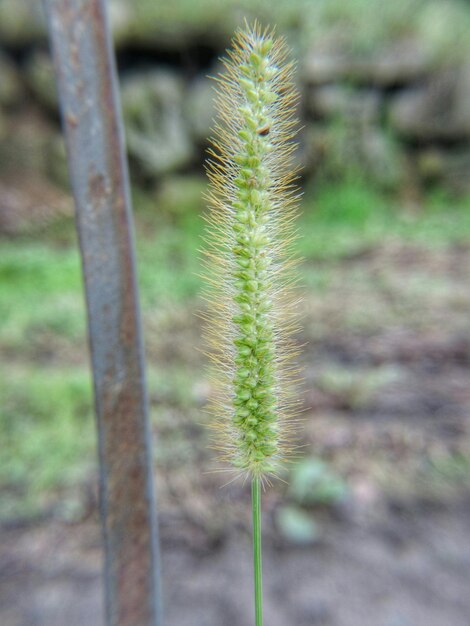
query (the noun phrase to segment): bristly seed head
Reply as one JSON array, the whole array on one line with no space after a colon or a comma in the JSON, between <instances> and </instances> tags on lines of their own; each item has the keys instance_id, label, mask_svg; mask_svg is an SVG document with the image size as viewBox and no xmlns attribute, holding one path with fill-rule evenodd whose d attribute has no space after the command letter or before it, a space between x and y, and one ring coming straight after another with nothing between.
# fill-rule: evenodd
<instances>
[{"instance_id":1,"label":"bristly seed head","mask_svg":"<svg viewBox=\"0 0 470 626\"><path fill-rule=\"evenodd\" d=\"M211 208L207 221L205 255L208 284L207 297L211 312L206 329L214 371L216 394L211 406L221 458L228 461L242 474L263 479L275 474L289 449L290 435L295 404L292 385L293 373L290 363L294 350L289 336L294 328L295 308L291 288L295 263L291 258L292 222L296 209L295 173L292 166L293 138L296 125L295 108L297 96L292 83L293 64L287 61L288 50L283 38L275 38L272 31L263 31L256 25L237 33L225 64L225 72L218 80L217 108L218 114L210 160L207 167L211 186L208 197Z\"/></svg>"}]
</instances>

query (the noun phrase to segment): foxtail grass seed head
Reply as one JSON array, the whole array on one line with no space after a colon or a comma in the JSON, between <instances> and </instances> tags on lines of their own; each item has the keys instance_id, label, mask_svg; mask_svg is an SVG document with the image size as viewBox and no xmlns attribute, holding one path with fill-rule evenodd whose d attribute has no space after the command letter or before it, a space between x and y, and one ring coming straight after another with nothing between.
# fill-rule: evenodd
<instances>
[{"instance_id":1,"label":"foxtail grass seed head","mask_svg":"<svg viewBox=\"0 0 470 626\"><path fill-rule=\"evenodd\" d=\"M225 71L217 80L217 118L207 168L210 181L209 206L204 251L209 309L206 331L214 379L215 395L210 408L214 417L215 443L222 461L228 461L239 474L264 480L275 474L292 447L291 436L296 402L293 382L295 371L291 364L295 349L290 338L295 326L295 313L298 305L293 296L294 270L296 263L291 250L295 235L293 228L298 196L294 182L296 175L291 161L295 145L292 141L297 124L295 113L297 95L292 81L293 63L288 60L288 50L284 40L255 24L237 33L224 64Z\"/></svg>"}]
</instances>

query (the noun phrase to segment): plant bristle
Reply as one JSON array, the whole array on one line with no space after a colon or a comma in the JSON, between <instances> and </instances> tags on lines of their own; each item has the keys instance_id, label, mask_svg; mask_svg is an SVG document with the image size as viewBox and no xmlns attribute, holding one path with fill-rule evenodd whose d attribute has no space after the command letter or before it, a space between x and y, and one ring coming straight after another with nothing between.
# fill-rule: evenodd
<instances>
[{"instance_id":1,"label":"plant bristle","mask_svg":"<svg viewBox=\"0 0 470 626\"><path fill-rule=\"evenodd\" d=\"M293 160L297 94L292 81L293 65L288 59L288 49L284 40L256 25L237 33L224 64L226 70L217 80L217 116L207 169L210 182L209 205L204 251L207 282L206 298L210 306L206 330L214 390L210 410L214 417L215 446L220 452L220 457L241 474L266 479L277 473L290 448L296 408L293 359L295 351L291 336L296 327L297 304L293 294L296 262L291 253L296 234L293 228L298 196L294 183L296 176Z\"/></svg>"}]
</instances>

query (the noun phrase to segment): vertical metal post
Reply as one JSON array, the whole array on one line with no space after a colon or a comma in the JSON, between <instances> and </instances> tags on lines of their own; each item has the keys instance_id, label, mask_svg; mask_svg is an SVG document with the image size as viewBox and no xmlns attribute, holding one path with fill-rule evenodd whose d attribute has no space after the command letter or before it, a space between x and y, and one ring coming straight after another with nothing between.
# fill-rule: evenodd
<instances>
[{"instance_id":1,"label":"vertical metal post","mask_svg":"<svg viewBox=\"0 0 470 626\"><path fill-rule=\"evenodd\" d=\"M138 298L137 293L127 164L125 156L115 65L104 0L45 0L68 153L69 167L75 202L86 294L99 443L101 506L105 546L106 626L162 626L159 588L159 558L156 513L151 457L151 437L149 428Z\"/></svg>"}]
</instances>

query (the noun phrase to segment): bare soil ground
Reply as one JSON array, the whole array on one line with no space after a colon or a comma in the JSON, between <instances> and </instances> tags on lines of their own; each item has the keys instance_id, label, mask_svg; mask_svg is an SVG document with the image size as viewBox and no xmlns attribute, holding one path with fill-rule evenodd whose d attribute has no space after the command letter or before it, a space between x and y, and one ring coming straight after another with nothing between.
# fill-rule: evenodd
<instances>
[{"instance_id":1,"label":"bare soil ground","mask_svg":"<svg viewBox=\"0 0 470 626\"><path fill-rule=\"evenodd\" d=\"M446 508L422 506L412 509L388 511L386 520L365 524L330 520L323 539L315 546L301 548L270 540L264 543L266 624L277 626L289 624L301 626L467 626L470 622L470 601L468 590L470 571L470 551L468 542L470 503L468 499ZM78 526L51 525L7 532L1 558L2 594L1 624L5 626L77 626L102 623L102 597L100 539L97 524L89 523ZM164 592L167 626L247 626L252 623L251 585L252 581L249 538L246 533L232 533L218 545L194 548L187 544L174 541L170 524L164 522L162 527Z\"/></svg>"}]
</instances>

